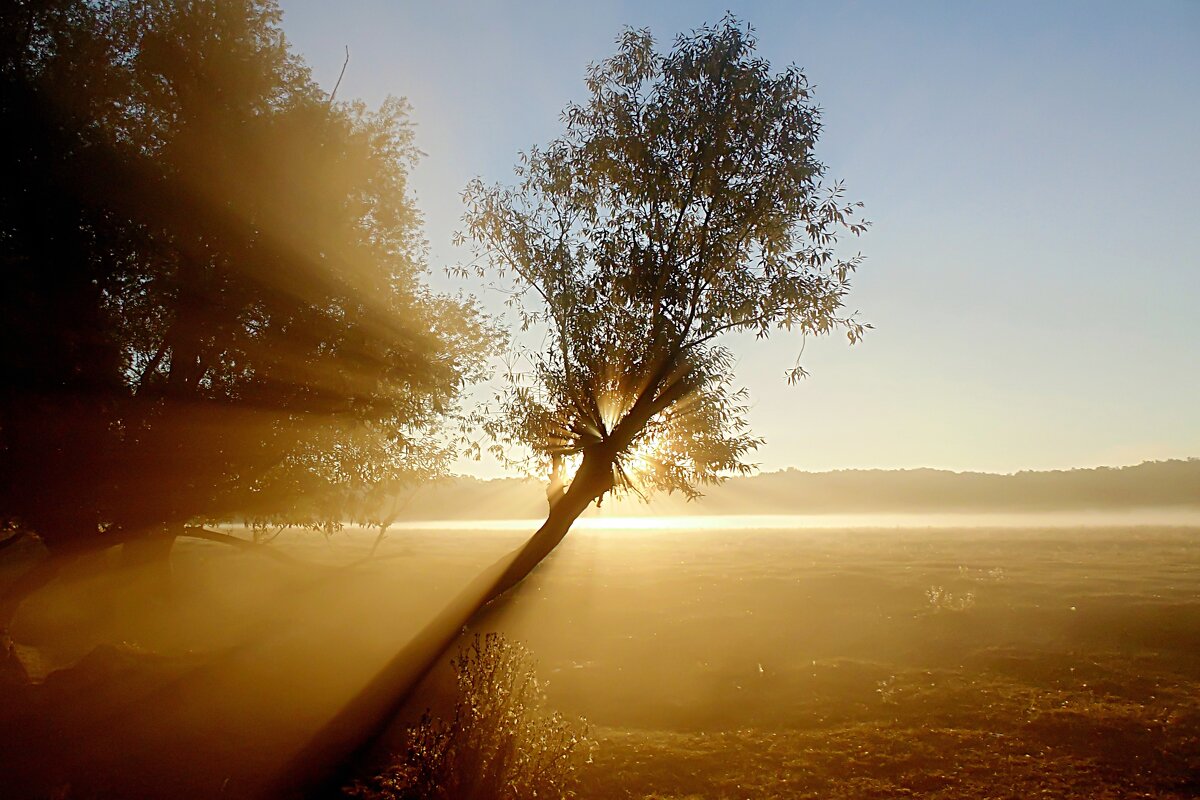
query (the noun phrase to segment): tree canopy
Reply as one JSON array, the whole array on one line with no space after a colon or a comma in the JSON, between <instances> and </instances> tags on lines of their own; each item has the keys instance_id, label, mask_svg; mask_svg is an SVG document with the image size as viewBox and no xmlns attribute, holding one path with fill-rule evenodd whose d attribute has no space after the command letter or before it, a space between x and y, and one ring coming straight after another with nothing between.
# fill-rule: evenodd
<instances>
[{"instance_id":1,"label":"tree canopy","mask_svg":"<svg viewBox=\"0 0 1200 800\"><path fill-rule=\"evenodd\" d=\"M16 3L4 14L0 50L0 126L6 133L0 189L0 253L5 285L0 308L0 518L36 533L51 547L114 541L143 531L232 516L315 524L336 522L355 493L444 467L450 451L436 433L442 416L454 408L459 387L478 376L488 329L470 302L434 293L425 284L424 241L406 177L417 156L404 100L391 98L375 110L322 92L279 29L280 11L273 0L203 0L192 3L55 0Z\"/></svg>"},{"instance_id":2,"label":"tree canopy","mask_svg":"<svg viewBox=\"0 0 1200 800\"><path fill-rule=\"evenodd\" d=\"M814 155L821 119L804 72L792 65L777 73L756 52L753 31L729 16L719 23L678 37L669 52L659 52L647 30L626 30L615 54L588 69L586 100L563 110L564 134L521 155L513 186L469 184L464 236L476 243L478 273L497 277L506 287L525 328L545 331L545 348L526 351L532 368L511 380L481 420L503 457L522 447L545 469L582 457L610 463L612 488L696 491L696 486L748 468L745 456L760 443L746 428L744 391L734 388L734 356L722 335L745 330L764 338L781 329L816 335L842 330L854 344L868 328L843 308L859 258L837 255L838 234L858 235L866 228L838 183L825 184L826 168ZM792 382L805 374L799 363L787 373Z\"/></svg>"}]
</instances>

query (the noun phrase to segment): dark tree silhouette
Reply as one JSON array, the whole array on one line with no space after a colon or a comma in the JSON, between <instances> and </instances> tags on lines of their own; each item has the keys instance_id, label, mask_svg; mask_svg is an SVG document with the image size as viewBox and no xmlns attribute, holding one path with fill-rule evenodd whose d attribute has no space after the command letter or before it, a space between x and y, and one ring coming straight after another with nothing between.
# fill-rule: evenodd
<instances>
[{"instance_id":1,"label":"dark tree silhouette","mask_svg":"<svg viewBox=\"0 0 1200 800\"><path fill-rule=\"evenodd\" d=\"M417 154L402 99L389 99L376 111L328 97L287 47L274 0L125 1L14 2L0 17L0 126L7 140L0 169L0 249L5 285L0 301L0 518L7 528L36 534L52 554L4 596L0 630L22 595L52 577L56 567L84 550L124 543L130 556L161 556L187 527L237 515L263 521L335 525L352 495L441 468L449 451L434 432L463 382L477 375L487 334L471 304L426 289L419 215L407 190L406 175Z\"/></svg>"},{"instance_id":2,"label":"dark tree silhouette","mask_svg":"<svg viewBox=\"0 0 1200 800\"><path fill-rule=\"evenodd\" d=\"M676 39L669 53L657 53L649 31L629 29L618 41L618 53L588 70L588 101L565 108L565 135L522 156L515 187L468 185L465 238L476 242L478 273L504 282L524 328L545 334L546 350L525 353L532 364L526 380L514 378L477 420L495 438L497 454L515 463L531 460L550 473L548 519L526 544L478 577L292 761L280 792L313 785L373 735L476 611L521 581L559 543L584 509L613 491L697 491L697 486L749 468L743 459L757 444L743 419L744 394L732 388L734 357L722 335L749 330L763 338L780 329L815 335L841 330L855 343L867 328L842 309L859 258L842 259L834 252L839 233L860 234L866 226L842 199L841 185L824 186L825 166L812 154L821 125L804 74L794 65L776 74L756 53L752 31L729 18ZM793 381L805 374L798 365L787 374Z\"/></svg>"}]
</instances>

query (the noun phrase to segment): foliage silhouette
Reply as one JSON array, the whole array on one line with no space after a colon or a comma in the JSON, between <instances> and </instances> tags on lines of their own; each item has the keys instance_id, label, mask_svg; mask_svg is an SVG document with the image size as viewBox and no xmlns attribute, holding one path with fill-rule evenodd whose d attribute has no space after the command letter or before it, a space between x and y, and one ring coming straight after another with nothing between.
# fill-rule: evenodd
<instances>
[{"instance_id":1,"label":"foliage silhouette","mask_svg":"<svg viewBox=\"0 0 1200 800\"><path fill-rule=\"evenodd\" d=\"M7 283L0 306L0 515L7 525L36 533L53 556L6 604L54 574L53 566L82 550L119 543L161 556L187 525L239 515L263 522L336 525L364 492L443 469L451 450L435 433L463 383L478 376L487 330L470 302L434 294L425 286L420 218L407 189L407 173L417 156L404 100L388 99L375 111L322 93L279 29L280 12L273 0L203 0L195 3L56 0L15 3L3 16L0 57L0 123L8 136L0 181L0 253Z\"/></svg>"}]
</instances>

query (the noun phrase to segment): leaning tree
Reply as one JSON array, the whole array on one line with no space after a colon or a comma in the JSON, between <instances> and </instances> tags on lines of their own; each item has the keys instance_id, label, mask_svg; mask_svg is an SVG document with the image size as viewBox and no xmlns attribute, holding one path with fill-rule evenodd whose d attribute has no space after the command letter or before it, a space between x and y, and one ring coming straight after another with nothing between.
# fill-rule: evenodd
<instances>
[{"instance_id":1,"label":"leaning tree","mask_svg":"<svg viewBox=\"0 0 1200 800\"><path fill-rule=\"evenodd\" d=\"M0 18L0 123L7 143L0 153L0 376L0 522L8 542L25 533L40 539L51 555L0 597L0 634L16 603L77 554L121 543L132 556L162 559L175 537L207 521L243 516L265 522L336 523L359 494L443 467L448 451L434 434L463 382L479 373L487 330L469 302L432 293L424 281L424 244L406 176L417 154L403 101L391 99L374 111L323 93L283 37L274 0L208 0L179 4L165 0L15 2Z\"/></svg>"},{"instance_id":2,"label":"leaning tree","mask_svg":"<svg viewBox=\"0 0 1200 800\"><path fill-rule=\"evenodd\" d=\"M479 418L500 458L538 464L549 474L549 517L497 588L500 592L522 579L563 537L580 513L610 492L682 491L693 497L700 486L749 469L744 457L760 443L746 429L744 390L734 389L734 356L723 335L748 331L763 339L779 329L817 335L842 329L854 344L868 327L843 308L860 257L842 258L834 251L840 231L858 235L867 226L843 200L841 184L824 185L826 169L813 153L821 125L804 73L794 65L774 75L767 61L756 56L753 32L727 17L721 24L679 37L670 53L658 54L648 31L626 31L616 55L591 67L587 76L588 101L566 107L562 137L522 155L514 186L488 186L477 180L466 189L466 235L477 246L477 272L505 283L525 329L543 331L544 349L526 351L530 369L514 376ZM806 373L797 364L786 375L793 383Z\"/></svg>"},{"instance_id":3,"label":"leaning tree","mask_svg":"<svg viewBox=\"0 0 1200 800\"><path fill-rule=\"evenodd\" d=\"M859 256L844 258L835 251L839 233L860 234L866 227L814 154L821 121L805 75L795 65L777 73L756 52L752 30L729 18L676 39L669 53L657 52L649 31L629 30L619 39L617 54L589 68L587 101L566 107L562 137L522 155L511 187L474 181L467 188L464 239L475 243L478 275L501 283L530 338L545 347L525 350L528 370L511 369L511 380L477 417L502 459L536 465L548 475L549 512L546 521L525 545L479 577L327 727L293 763L294 775L314 776L316 763L335 761L384 719L475 611L522 580L561 541L581 512L611 492L667 490L696 494L699 486L748 469L745 458L758 444L745 422L745 393L735 388L728 334L751 332L762 339L781 329L814 336L842 330L854 344L868 327L843 309ZM805 375L797 365L786 374L792 382Z\"/></svg>"}]
</instances>

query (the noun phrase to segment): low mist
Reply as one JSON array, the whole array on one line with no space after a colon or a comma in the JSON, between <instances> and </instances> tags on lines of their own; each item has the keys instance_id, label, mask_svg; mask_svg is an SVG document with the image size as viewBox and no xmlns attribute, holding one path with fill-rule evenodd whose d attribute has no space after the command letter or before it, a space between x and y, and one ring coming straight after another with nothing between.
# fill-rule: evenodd
<instances>
[{"instance_id":1,"label":"low mist","mask_svg":"<svg viewBox=\"0 0 1200 800\"><path fill-rule=\"evenodd\" d=\"M596 741L593 770L582 772L586 796L604 796L615 785L646 793L671 786L685 753L714 735L735 751L784 737L788 747L833 748L829 736L889 737L898 748L907 725L956 724L961 735L1010 729L1015 700L1066 710L1085 697L1092 705L1074 725L1101 724L1097 703L1106 703L1103 725L1134 726L1158 707L1196 715L1190 687L1200 686L1199 547L1192 529L1111 524L1103 527L801 527L773 519L722 527L712 518L692 526L593 522L581 527L518 593L496 604L464 634L497 631L530 652L551 709L586 720ZM180 545L172 558L169 592L150 573L142 576L82 563L67 579L26 602L13 629L23 662L71 723L71 735L38 753L29 742L9 753L5 770L13 775L84 765L97 784L128 789L141 781L192 796L219 789L230 796L249 795L475 573L522 541L523 533L507 523L479 531L440 526L394 530L377 543L378 531L349 527L329 536L287 531L272 545L284 559L197 541ZM809 767L793 770L782 753L769 770L741 761L703 762L695 781L754 780L777 794L792 780L816 786L831 776ZM1017 728L1022 747L1061 747L1086 766L1090 753L1052 731ZM402 716L411 721L445 689L437 671ZM605 773L635 742L647 758L621 764L620 779ZM931 758L921 769L954 770L947 754ZM132 654L154 654L135 668L123 660ZM1163 743L1185 729L1162 728Z\"/></svg>"}]
</instances>

